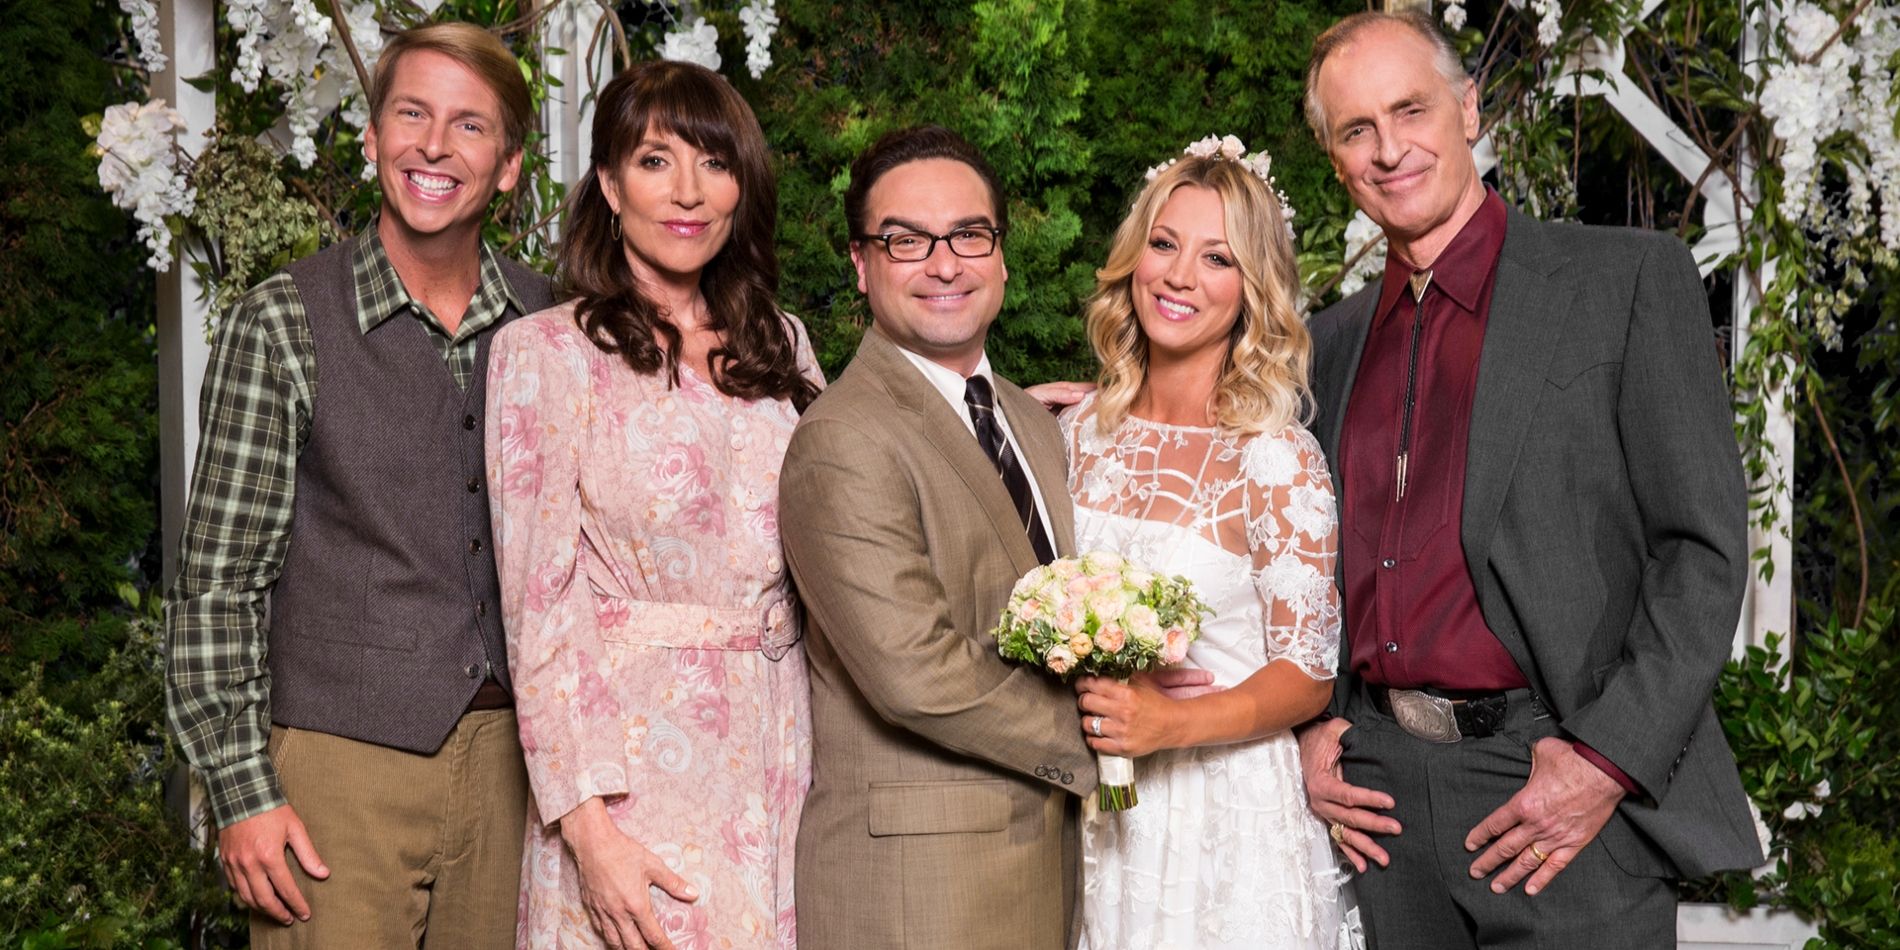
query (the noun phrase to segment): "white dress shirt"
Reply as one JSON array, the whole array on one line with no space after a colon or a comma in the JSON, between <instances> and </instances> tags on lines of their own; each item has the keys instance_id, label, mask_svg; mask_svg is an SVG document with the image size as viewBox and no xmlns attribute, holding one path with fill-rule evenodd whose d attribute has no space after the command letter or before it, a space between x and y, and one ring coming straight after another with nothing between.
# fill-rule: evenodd
<instances>
[{"instance_id":1,"label":"white dress shirt","mask_svg":"<svg viewBox=\"0 0 1900 950\"><path fill-rule=\"evenodd\" d=\"M976 434L965 398L966 377L949 368L902 348L897 348L946 400L975 440ZM1051 522L1041 488L1015 436L999 398L995 407L995 415L1001 430L1029 483L1049 548L1053 553L1060 550L1052 533ZM995 379L986 353L983 353L973 375L980 375L987 379L995 390Z\"/></svg>"}]
</instances>

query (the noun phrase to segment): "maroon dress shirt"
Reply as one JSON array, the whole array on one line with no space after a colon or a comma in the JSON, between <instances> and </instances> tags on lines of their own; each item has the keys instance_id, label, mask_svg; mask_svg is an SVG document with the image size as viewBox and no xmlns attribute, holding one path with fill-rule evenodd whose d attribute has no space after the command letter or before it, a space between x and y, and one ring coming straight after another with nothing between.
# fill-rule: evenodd
<instances>
[{"instance_id":1,"label":"maroon dress shirt","mask_svg":"<svg viewBox=\"0 0 1900 950\"><path fill-rule=\"evenodd\" d=\"M1408 283L1416 268L1395 254L1388 254L1380 296L1350 397L1340 442L1344 496L1341 546L1351 670L1373 685L1466 692L1493 692L1529 686L1527 678L1484 620L1461 540L1467 446L1484 334L1506 227L1505 205L1489 188L1483 204L1433 264L1420 315ZM1635 783L1595 751L1579 743L1577 751L1633 792ZM1408 388L1412 398L1409 431L1405 422ZM1399 492L1401 452L1404 456L1403 494Z\"/></svg>"}]
</instances>

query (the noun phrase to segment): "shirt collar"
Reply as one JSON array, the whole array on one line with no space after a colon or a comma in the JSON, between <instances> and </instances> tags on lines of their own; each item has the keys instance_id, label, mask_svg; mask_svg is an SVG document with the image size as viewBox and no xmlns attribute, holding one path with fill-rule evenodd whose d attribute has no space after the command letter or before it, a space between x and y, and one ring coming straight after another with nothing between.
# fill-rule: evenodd
<instances>
[{"instance_id":1,"label":"shirt collar","mask_svg":"<svg viewBox=\"0 0 1900 950\"><path fill-rule=\"evenodd\" d=\"M439 329L440 325L421 302L411 296L387 256L376 221L372 222L359 237L351 259L356 291L356 308L360 331L366 334L397 314L409 310ZM480 247L479 284L456 335L458 339L472 336L496 321L511 307L518 313L526 312L512 285L505 279L489 245L484 241Z\"/></svg>"},{"instance_id":2,"label":"shirt collar","mask_svg":"<svg viewBox=\"0 0 1900 950\"><path fill-rule=\"evenodd\" d=\"M960 413L964 412L965 403L966 377L956 371L910 351L900 346L899 351L921 372L925 379L949 401ZM985 352L981 356L973 375L979 375L991 382L994 390L994 382L990 363Z\"/></svg>"},{"instance_id":3,"label":"shirt collar","mask_svg":"<svg viewBox=\"0 0 1900 950\"><path fill-rule=\"evenodd\" d=\"M1485 198L1478 209L1434 262L1430 287L1439 289L1467 314L1476 315L1482 302L1479 298L1495 268L1504 241L1506 226L1505 205L1497 192L1487 185ZM1388 251L1377 313L1382 316L1391 312L1400 299L1411 297L1407 281L1417 269L1396 254Z\"/></svg>"}]
</instances>

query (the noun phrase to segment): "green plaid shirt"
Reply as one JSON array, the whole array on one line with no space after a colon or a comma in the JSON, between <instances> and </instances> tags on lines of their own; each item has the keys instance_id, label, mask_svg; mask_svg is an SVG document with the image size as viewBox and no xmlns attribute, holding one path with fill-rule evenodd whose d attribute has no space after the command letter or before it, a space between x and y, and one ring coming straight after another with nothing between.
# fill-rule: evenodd
<instances>
[{"instance_id":1,"label":"green plaid shirt","mask_svg":"<svg viewBox=\"0 0 1900 950\"><path fill-rule=\"evenodd\" d=\"M298 457L309 437L319 377L307 314L291 277L280 271L247 293L219 329L210 358L201 401L201 434L180 547L180 573L165 599L168 644L168 715L186 756L207 781L215 819L221 827L286 803L265 750L271 722L266 613L267 597L282 568L290 537ZM455 335L406 291L373 226L355 240L352 261L358 322L363 333L397 316L420 321L464 390L477 367L479 334L522 306L486 245L481 250L480 282Z\"/></svg>"}]
</instances>

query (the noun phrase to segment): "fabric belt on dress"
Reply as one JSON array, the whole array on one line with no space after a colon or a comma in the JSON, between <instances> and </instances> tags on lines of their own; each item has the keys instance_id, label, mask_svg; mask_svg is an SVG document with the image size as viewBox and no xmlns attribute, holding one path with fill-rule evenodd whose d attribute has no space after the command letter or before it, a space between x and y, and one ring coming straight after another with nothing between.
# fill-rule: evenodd
<instances>
[{"instance_id":1,"label":"fabric belt on dress","mask_svg":"<svg viewBox=\"0 0 1900 950\"><path fill-rule=\"evenodd\" d=\"M595 605L602 639L622 643L678 649L703 649L737 651L759 651L774 662L782 659L801 638L801 628L790 597L777 597L758 607L724 607L696 604L632 599L605 593L595 586Z\"/></svg>"},{"instance_id":2,"label":"fabric belt on dress","mask_svg":"<svg viewBox=\"0 0 1900 950\"><path fill-rule=\"evenodd\" d=\"M1484 738L1495 734L1502 725L1515 693L1541 713L1541 704L1529 690L1499 691L1460 691L1433 689L1398 689L1366 683L1366 690L1375 708L1382 714L1391 718L1407 733L1424 741L1448 743L1468 738Z\"/></svg>"}]
</instances>

